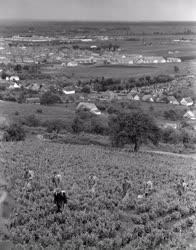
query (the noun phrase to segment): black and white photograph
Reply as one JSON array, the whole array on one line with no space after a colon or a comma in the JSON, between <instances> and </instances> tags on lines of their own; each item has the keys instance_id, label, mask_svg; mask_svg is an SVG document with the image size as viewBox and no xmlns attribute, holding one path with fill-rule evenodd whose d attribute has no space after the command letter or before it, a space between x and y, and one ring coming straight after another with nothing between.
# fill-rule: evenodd
<instances>
[{"instance_id":1,"label":"black and white photograph","mask_svg":"<svg viewBox=\"0 0 196 250\"><path fill-rule=\"evenodd\" d=\"M0 0L0 250L196 250L196 0Z\"/></svg>"}]
</instances>

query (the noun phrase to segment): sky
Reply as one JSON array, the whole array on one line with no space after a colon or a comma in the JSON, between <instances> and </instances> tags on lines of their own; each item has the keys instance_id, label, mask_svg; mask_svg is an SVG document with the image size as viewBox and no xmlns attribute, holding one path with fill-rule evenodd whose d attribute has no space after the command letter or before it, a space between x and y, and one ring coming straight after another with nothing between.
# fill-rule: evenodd
<instances>
[{"instance_id":1,"label":"sky","mask_svg":"<svg viewBox=\"0 0 196 250\"><path fill-rule=\"evenodd\" d=\"M0 0L0 19L21 20L27 19L44 20L57 20L80 21L196 21L196 0Z\"/></svg>"}]
</instances>

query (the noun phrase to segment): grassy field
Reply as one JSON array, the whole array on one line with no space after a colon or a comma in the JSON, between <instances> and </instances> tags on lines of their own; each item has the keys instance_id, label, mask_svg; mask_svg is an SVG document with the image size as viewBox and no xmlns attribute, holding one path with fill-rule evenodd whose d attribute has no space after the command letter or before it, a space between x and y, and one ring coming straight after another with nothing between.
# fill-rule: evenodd
<instances>
[{"instance_id":1,"label":"grassy field","mask_svg":"<svg viewBox=\"0 0 196 250\"><path fill-rule=\"evenodd\" d=\"M58 74L58 79L65 76L69 79L76 80L84 80L93 79L98 77L113 78L126 79L132 77L138 77L146 75L150 75L153 76L161 74L174 74L174 65L177 65L172 63L167 64L139 65L134 65L126 66L119 65L85 66L81 66L70 68L72 67L48 67L44 66L42 69L42 74L48 74L52 76ZM183 62L177 64L180 70L180 74L192 74L196 73L196 68L194 62Z\"/></svg>"},{"instance_id":2,"label":"grassy field","mask_svg":"<svg viewBox=\"0 0 196 250\"><path fill-rule=\"evenodd\" d=\"M61 119L66 122L68 122L68 123L72 121L75 113L75 108L73 104L71 105L63 105L49 106L45 106L34 104L20 104L13 102L7 102L1 101L0 104L0 115L5 116L12 120L17 118L35 114L39 120L43 122L43 121L57 119ZM37 109L41 109L43 113L37 113ZM18 115L16 115L16 112L18 112Z\"/></svg>"},{"instance_id":3,"label":"grassy field","mask_svg":"<svg viewBox=\"0 0 196 250\"><path fill-rule=\"evenodd\" d=\"M6 237L15 244L15 249L22 249L17 247L22 247L26 250L31 249L101 249L115 250L122 249L147 249L184 249L181 245L186 244L185 239L191 238L195 224L196 203L195 192L196 188L195 179L196 173L195 162L191 159L168 155L156 155L152 153L127 153L122 151L105 149L97 146L71 145L59 144L32 140L24 142L16 143L4 143L1 147L0 156L2 168L11 188L12 195L15 200L15 210L10 219L10 230ZM61 214L55 214L52 196L51 176L54 170L59 171L63 177L62 184L69 197L68 203ZM131 183L131 191L127 199L122 200L122 181L126 172ZM35 171L35 178L32 182L30 189L25 188L24 172L25 166ZM144 183L149 180L154 183L154 192L146 198L139 199L136 197L144 192ZM189 185L189 190L180 197L177 193L176 184L182 176ZM88 177L92 174L98 176L98 184L95 195L90 193L88 186Z\"/></svg>"}]
</instances>

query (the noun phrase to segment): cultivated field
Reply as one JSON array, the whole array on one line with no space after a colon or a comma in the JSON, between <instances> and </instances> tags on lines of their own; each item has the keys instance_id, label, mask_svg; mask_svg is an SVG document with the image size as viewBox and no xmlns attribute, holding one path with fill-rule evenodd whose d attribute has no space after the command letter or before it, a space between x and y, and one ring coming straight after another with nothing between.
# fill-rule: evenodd
<instances>
[{"instance_id":1,"label":"cultivated field","mask_svg":"<svg viewBox=\"0 0 196 250\"><path fill-rule=\"evenodd\" d=\"M162 74L165 75L170 74L174 74L174 65L177 65L179 67L181 75L188 74L195 74L196 70L195 63L191 62L183 62L176 64L171 63L163 64L158 64L148 65L150 64L142 65L112 65L90 66L66 67L51 67L43 66L42 73L48 75L52 76L58 74L58 78L65 77L71 80L86 80L93 79L99 77L123 79L134 77L140 77L145 75L149 75L153 76Z\"/></svg>"},{"instance_id":2,"label":"cultivated field","mask_svg":"<svg viewBox=\"0 0 196 250\"><path fill-rule=\"evenodd\" d=\"M1 165L11 186L11 193L16 201L15 208L10 221L10 234L6 237L15 243L15 249L25 249L92 249L112 249L138 249L142 250L149 249L186 249L181 246L186 243L183 239L194 236L194 229L196 208L195 204L196 200L195 193L196 189L195 178L196 174L195 163L192 159L174 156L156 155L152 153L130 153L93 146L65 145L39 141L39 140L14 143L4 143L1 147L0 155L1 159ZM54 170L60 171L63 176L63 186L69 197L68 204L62 213L56 214L54 209L51 177ZM122 181L126 172L132 184L130 195L127 200L122 201ZM24 171L26 167L35 171L35 178L30 189L25 188ZM91 173L99 178L95 195L89 194L88 183L88 178ZM146 198L140 199L136 196L144 193L144 183L149 180L154 183L154 192ZM176 185L182 176L189 185L189 189L181 196L177 195Z\"/></svg>"}]
</instances>

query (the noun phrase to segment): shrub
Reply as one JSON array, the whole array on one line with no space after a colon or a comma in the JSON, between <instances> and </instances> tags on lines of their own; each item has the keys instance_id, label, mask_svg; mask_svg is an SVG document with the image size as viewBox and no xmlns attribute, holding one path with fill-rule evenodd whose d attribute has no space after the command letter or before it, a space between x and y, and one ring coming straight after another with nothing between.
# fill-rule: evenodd
<instances>
[{"instance_id":1,"label":"shrub","mask_svg":"<svg viewBox=\"0 0 196 250\"><path fill-rule=\"evenodd\" d=\"M40 104L43 105L49 105L57 103L62 103L61 99L58 95L53 93L50 91L49 91L45 93L41 96L40 100Z\"/></svg>"},{"instance_id":2,"label":"shrub","mask_svg":"<svg viewBox=\"0 0 196 250\"><path fill-rule=\"evenodd\" d=\"M18 110L17 112L16 110L14 113L15 116L18 116L19 114Z\"/></svg>"},{"instance_id":3,"label":"shrub","mask_svg":"<svg viewBox=\"0 0 196 250\"><path fill-rule=\"evenodd\" d=\"M90 93L90 86L86 85L82 88L81 92L86 93Z\"/></svg>"},{"instance_id":4,"label":"shrub","mask_svg":"<svg viewBox=\"0 0 196 250\"><path fill-rule=\"evenodd\" d=\"M90 132L92 133L104 135L108 133L109 130L108 123L107 119L103 117L92 117L91 124L91 130Z\"/></svg>"},{"instance_id":5,"label":"shrub","mask_svg":"<svg viewBox=\"0 0 196 250\"><path fill-rule=\"evenodd\" d=\"M163 130L162 133L162 138L163 142L167 143L176 144L180 142L181 142L182 138L181 139L181 134L179 132L172 128L167 128Z\"/></svg>"},{"instance_id":6,"label":"shrub","mask_svg":"<svg viewBox=\"0 0 196 250\"><path fill-rule=\"evenodd\" d=\"M22 120L22 124L30 127L38 127L40 125L40 121L38 119L35 115L31 115L24 117Z\"/></svg>"},{"instance_id":7,"label":"shrub","mask_svg":"<svg viewBox=\"0 0 196 250\"><path fill-rule=\"evenodd\" d=\"M179 67L175 65L174 68L174 72L177 73L180 71Z\"/></svg>"},{"instance_id":8,"label":"shrub","mask_svg":"<svg viewBox=\"0 0 196 250\"><path fill-rule=\"evenodd\" d=\"M106 117L102 116L98 116L94 115L89 112L85 111L79 111L81 112L77 112L72 124L72 129L74 133L86 132L96 134L106 134L108 131L108 120Z\"/></svg>"},{"instance_id":9,"label":"shrub","mask_svg":"<svg viewBox=\"0 0 196 250\"><path fill-rule=\"evenodd\" d=\"M35 111L38 113L43 113L43 110L40 108Z\"/></svg>"},{"instance_id":10,"label":"shrub","mask_svg":"<svg viewBox=\"0 0 196 250\"><path fill-rule=\"evenodd\" d=\"M167 119L174 121L181 119L181 115L176 111L172 109L169 110L164 112L164 117Z\"/></svg>"},{"instance_id":11,"label":"shrub","mask_svg":"<svg viewBox=\"0 0 196 250\"><path fill-rule=\"evenodd\" d=\"M82 119L78 116L76 116L73 121L72 125L72 129L74 133L79 133L83 131L84 131L84 123Z\"/></svg>"},{"instance_id":12,"label":"shrub","mask_svg":"<svg viewBox=\"0 0 196 250\"><path fill-rule=\"evenodd\" d=\"M25 132L23 128L22 128L20 124L16 123L14 123L9 126L9 127L5 129L5 131L3 139L5 141L21 141L25 139Z\"/></svg>"},{"instance_id":13,"label":"shrub","mask_svg":"<svg viewBox=\"0 0 196 250\"><path fill-rule=\"evenodd\" d=\"M58 133L62 130L65 129L65 125L63 121L59 119L54 119L56 120L51 120L44 123L44 125L46 125L47 132L50 133L54 132Z\"/></svg>"}]
</instances>

